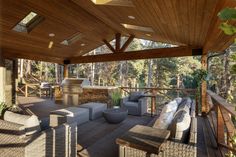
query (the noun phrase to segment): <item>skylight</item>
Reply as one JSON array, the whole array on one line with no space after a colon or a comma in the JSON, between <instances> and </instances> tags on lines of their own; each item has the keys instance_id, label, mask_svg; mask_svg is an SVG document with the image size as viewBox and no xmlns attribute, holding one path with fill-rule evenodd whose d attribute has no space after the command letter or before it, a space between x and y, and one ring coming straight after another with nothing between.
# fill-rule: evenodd
<instances>
[{"instance_id":1,"label":"skylight","mask_svg":"<svg viewBox=\"0 0 236 157\"><path fill-rule=\"evenodd\" d=\"M75 34L71 37L70 38L65 40L61 42L62 45L66 45L67 46L72 44L83 38L83 35L81 33L77 33Z\"/></svg>"},{"instance_id":2,"label":"skylight","mask_svg":"<svg viewBox=\"0 0 236 157\"><path fill-rule=\"evenodd\" d=\"M33 28L43 20L43 17L39 16L38 14L34 12L31 12L23 18L13 29L14 31L21 32L25 32L29 33Z\"/></svg>"},{"instance_id":3,"label":"skylight","mask_svg":"<svg viewBox=\"0 0 236 157\"><path fill-rule=\"evenodd\" d=\"M106 5L119 6L123 6L134 7L132 0L91 0L94 4L99 5Z\"/></svg>"},{"instance_id":4,"label":"skylight","mask_svg":"<svg viewBox=\"0 0 236 157\"><path fill-rule=\"evenodd\" d=\"M122 24L125 28L135 30L147 32L154 32L154 30L150 27L146 27L134 25L126 24Z\"/></svg>"}]
</instances>

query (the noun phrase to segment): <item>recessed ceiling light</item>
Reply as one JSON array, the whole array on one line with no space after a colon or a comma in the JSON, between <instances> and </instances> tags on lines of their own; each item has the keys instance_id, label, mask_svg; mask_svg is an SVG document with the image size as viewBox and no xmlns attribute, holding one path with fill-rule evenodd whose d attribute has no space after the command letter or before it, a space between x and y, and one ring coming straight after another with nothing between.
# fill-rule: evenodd
<instances>
[{"instance_id":1,"label":"recessed ceiling light","mask_svg":"<svg viewBox=\"0 0 236 157\"><path fill-rule=\"evenodd\" d=\"M154 32L154 31L151 27L137 26L138 25L124 24L122 22L122 24L126 29L130 29L135 30L147 32Z\"/></svg>"},{"instance_id":2,"label":"recessed ceiling light","mask_svg":"<svg viewBox=\"0 0 236 157\"><path fill-rule=\"evenodd\" d=\"M50 41L48 47L50 49L51 49L53 45L53 41Z\"/></svg>"},{"instance_id":3,"label":"recessed ceiling light","mask_svg":"<svg viewBox=\"0 0 236 157\"><path fill-rule=\"evenodd\" d=\"M146 36L151 37L153 35L149 34L146 34Z\"/></svg>"},{"instance_id":4,"label":"recessed ceiling light","mask_svg":"<svg viewBox=\"0 0 236 157\"><path fill-rule=\"evenodd\" d=\"M49 37L54 37L56 35L53 33L49 33Z\"/></svg>"},{"instance_id":5,"label":"recessed ceiling light","mask_svg":"<svg viewBox=\"0 0 236 157\"><path fill-rule=\"evenodd\" d=\"M81 46L85 46L84 42L83 44L82 42Z\"/></svg>"},{"instance_id":6,"label":"recessed ceiling light","mask_svg":"<svg viewBox=\"0 0 236 157\"><path fill-rule=\"evenodd\" d=\"M135 17L130 15L129 17L128 15L128 18L134 20L135 18Z\"/></svg>"}]
</instances>

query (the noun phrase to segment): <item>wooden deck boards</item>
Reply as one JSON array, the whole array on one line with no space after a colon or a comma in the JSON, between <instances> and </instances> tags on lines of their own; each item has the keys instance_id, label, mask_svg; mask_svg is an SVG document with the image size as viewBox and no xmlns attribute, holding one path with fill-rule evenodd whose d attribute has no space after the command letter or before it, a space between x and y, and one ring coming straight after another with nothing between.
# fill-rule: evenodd
<instances>
[{"instance_id":1,"label":"wooden deck boards","mask_svg":"<svg viewBox=\"0 0 236 157\"><path fill-rule=\"evenodd\" d=\"M103 117L97 120L88 122L78 127L78 156L87 157L118 157L118 146L115 142L116 138L120 136L134 126L138 124L145 125L149 125L153 122L153 118L149 116L138 117L136 116L129 116L126 120L119 124L108 124ZM216 157L220 156L220 154L215 143L210 125L206 118L198 117L198 122L197 120L198 125L197 146L197 157ZM32 97L27 98L19 97L18 100L19 104L27 109L28 108L35 114L39 116L39 118L44 118L49 115L50 111L62 108L69 107L67 106L55 104L52 100Z\"/></svg>"}]
</instances>

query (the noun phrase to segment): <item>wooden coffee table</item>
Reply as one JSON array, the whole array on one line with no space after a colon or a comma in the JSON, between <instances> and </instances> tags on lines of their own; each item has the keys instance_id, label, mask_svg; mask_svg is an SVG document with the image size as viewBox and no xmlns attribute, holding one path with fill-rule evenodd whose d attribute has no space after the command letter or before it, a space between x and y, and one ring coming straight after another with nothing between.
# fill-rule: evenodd
<instances>
[{"instance_id":1,"label":"wooden coffee table","mask_svg":"<svg viewBox=\"0 0 236 157\"><path fill-rule=\"evenodd\" d=\"M155 153L153 154L158 154L160 151L162 144L168 139L170 135L170 131L161 129L158 129L146 126L138 125L136 125L123 135L120 137L116 139L116 143L120 145L137 149L147 152L148 154Z\"/></svg>"}]
</instances>

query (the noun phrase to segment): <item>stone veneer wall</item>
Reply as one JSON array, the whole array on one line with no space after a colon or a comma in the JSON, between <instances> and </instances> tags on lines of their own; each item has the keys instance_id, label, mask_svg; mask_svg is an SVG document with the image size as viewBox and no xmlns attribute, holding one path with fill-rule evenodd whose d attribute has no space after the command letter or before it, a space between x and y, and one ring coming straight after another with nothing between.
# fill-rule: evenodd
<instances>
[{"instance_id":1,"label":"stone veneer wall","mask_svg":"<svg viewBox=\"0 0 236 157\"><path fill-rule=\"evenodd\" d=\"M111 96L113 92L118 90L118 87L111 87L95 86L87 86L83 87L83 92L79 94L79 105L82 104L89 102L97 102L106 103L108 104L108 108L112 107L112 101Z\"/></svg>"}]
</instances>

